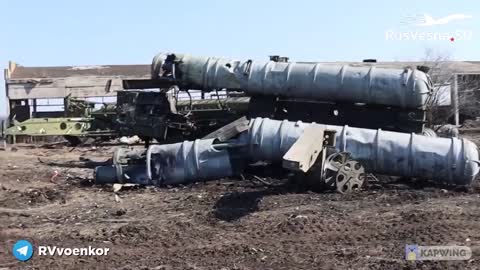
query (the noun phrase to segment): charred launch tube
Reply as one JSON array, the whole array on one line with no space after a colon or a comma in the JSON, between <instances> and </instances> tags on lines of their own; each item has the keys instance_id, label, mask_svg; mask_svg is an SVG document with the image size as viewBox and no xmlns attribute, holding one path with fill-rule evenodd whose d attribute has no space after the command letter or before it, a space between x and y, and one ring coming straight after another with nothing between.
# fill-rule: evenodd
<instances>
[{"instance_id":1,"label":"charred launch tube","mask_svg":"<svg viewBox=\"0 0 480 270\"><path fill-rule=\"evenodd\" d=\"M182 143L150 146L146 154L146 165L142 168L137 165L123 169L120 173L116 172L115 167L100 167L96 169L96 183L105 183L114 181L120 176L127 174L129 182L158 185L184 184L204 180L211 180L234 175L243 169L238 161L246 162L267 161L272 162L281 161L285 154L300 136L309 123L282 121L273 120L265 118L257 118L250 121L249 129L236 140L228 143L215 144L213 139L206 140L186 141ZM461 185L469 185L479 172L479 155L476 145L469 140L454 138L436 138L412 134L349 127L343 126L321 125L326 129L336 131L336 146L337 150L350 153L352 158L361 162L369 172L394 176L411 177L427 179L450 184ZM323 143L319 138L318 143Z\"/></svg>"},{"instance_id":2,"label":"charred launch tube","mask_svg":"<svg viewBox=\"0 0 480 270\"><path fill-rule=\"evenodd\" d=\"M223 89L242 90L251 95L279 96L324 101L372 104L405 108L424 108L432 89L432 84L428 75L421 71L410 68L401 69L395 68L380 68L373 65L346 65L331 63L324 63L255 61L251 60L243 61L212 57L197 57L184 54L160 53L152 61L152 77L156 78L164 76L174 77L177 81L193 89L208 91L215 89Z\"/></svg>"},{"instance_id":3,"label":"charred launch tube","mask_svg":"<svg viewBox=\"0 0 480 270\"><path fill-rule=\"evenodd\" d=\"M343 126L322 125L325 129L336 130L336 148L341 151L349 152L353 158L361 162L369 172L394 176L413 177L427 179L459 185L469 185L479 171L479 155L476 145L467 139L449 138L436 138L412 134L357 128ZM308 123L271 120L266 118L257 118L251 121L248 133L242 134L241 140L249 145L248 155L256 160L281 161L282 157L299 137Z\"/></svg>"},{"instance_id":4,"label":"charred launch tube","mask_svg":"<svg viewBox=\"0 0 480 270\"><path fill-rule=\"evenodd\" d=\"M157 185L166 185L183 184L203 180L221 178L233 175L233 170L228 150L215 148L213 144L214 139L202 140L198 140L193 141L185 141L181 143L161 145L153 145L149 147L146 155L147 175L152 184Z\"/></svg>"},{"instance_id":5,"label":"charred launch tube","mask_svg":"<svg viewBox=\"0 0 480 270\"><path fill-rule=\"evenodd\" d=\"M169 185L185 184L203 180L216 179L233 175L241 167L237 167L240 163L235 160L235 156L232 151L220 144L214 144L215 139L186 141L181 143L158 145L152 145L148 149L143 151L142 156L133 164L113 162L115 164L108 166L100 166L95 169L95 184L120 183L135 183L145 185L154 185L158 186ZM120 152L120 159L129 159L130 157L139 153L137 150L132 150ZM114 161L118 159L114 156Z\"/></svg>"}]
</instances>

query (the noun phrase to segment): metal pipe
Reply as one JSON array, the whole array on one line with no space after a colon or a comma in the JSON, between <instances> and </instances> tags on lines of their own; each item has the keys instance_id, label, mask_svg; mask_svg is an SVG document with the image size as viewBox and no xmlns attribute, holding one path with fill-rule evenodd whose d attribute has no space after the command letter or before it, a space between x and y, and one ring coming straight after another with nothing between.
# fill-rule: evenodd
<instances>
[{"instance_id":1,"label":"metal pipe","mask_svg":"<svg viewBox=\"0 0 480 270\"><path fill-rule=\"evenodd\" d=\"M370 172L395 176L413 177L429 179L460 185L470 184L479 171L479 157L476 145L467 139L449 138L435 138L412 134L356 128L341 126L323 125L324 129L336 130L336 148L341 151L350 152L353 158L361 162ZM299 137L308 123L271 120L266 118L258 118L251 120L248 132L241 135L240 140L249 144L249 157L254 160L281 161L282 157Z\"/></svg>"},{"instance_id":2,"label":"metal pipe","mask_svg":"<svg viewBox=\"0 0 480 270\"><path fill-rule=\"evenodd\" d=\"M99 166L95 168L94 173L95 184L125 183L134 183L138 184L147 185L151 184L147 176L146 171L146 165L125 165L115 164L108 166Z\"/></svg>"},{"instance_id":3,"label":"metal pipe","mask_svg":"<svg viewBox=\"0 0 480 270\"><path fill-rule=\"evenodd\" d=\"M96 167L94 172L96 184L119 183L134 183L146 185L167 185L184 184L201 180L213 179L230 176L243 168L245 157L243 153L237 154L247 145L243 144L239 144L235 141L227 143L214 144L215 138L206 140L186 141L182 143L159 145L153 145L146 149L134 149L120 148L115 151L112 165Z\"/></svg>"},{"instance_id":4,"label":"metal pipe","mask_svg":"<svg viewBox=\"0 0 480 270\"><path fill-rule=\"evenodd\" d=\"M212 57L197 57L182 54L160 53L152 61L152 77L157 78L161 76L173 76L178 81L192 88L207 91L214 89L234 89L242 90L251 95L266 95L283 96L297 98L308 98L325 101L374 104L407 108L424 108L432 89L432 84L428 75L421 71L409 68L401 69L395 68L379 68L373 65L346 65L331 63L279 62L269 61L265 62L248 60L243 62L236 60Z\"/></svg>"}]
</instances>

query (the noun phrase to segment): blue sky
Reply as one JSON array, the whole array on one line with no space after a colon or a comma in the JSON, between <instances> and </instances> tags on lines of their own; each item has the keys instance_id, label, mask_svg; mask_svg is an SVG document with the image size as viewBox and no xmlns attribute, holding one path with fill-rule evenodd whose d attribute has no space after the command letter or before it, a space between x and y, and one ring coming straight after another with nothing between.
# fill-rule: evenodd
<instances>
[{"instance_id":1,"label":"blue sky","mask_svg":"<svg viewBox=\"0 0 480 270\"><path fill-rule=\"evenodd\" d=\"M423 59L426 48L450 55L455 60L480 60L480 1L463 0L449 1L431 0L415 1L411 0L395 1L309 1L305 0L287 1L252 0L234 1L186 1L182 0L158 1L89 0L75 1L48 1L0 0L0 62L4 69L10 59L25 66L120 64L150 63L152 57L159 51L170 51L209 56L223 56L243 59L248 58L265 59L272 54L288 56L294 61L360 61L365 58L374 58L385 61ZM386 40L387 31L396 32L416 32L455 33L459 31L471 31L471 40L457 40L453 42L446 40ZM456 21L446 25L426 26L405 25L406 18L414 15L428 14L436 19L456 13L471 15L470 19ZM6 112L3 75L0 87L0 115Z\"/></svg>"}]
</instances>

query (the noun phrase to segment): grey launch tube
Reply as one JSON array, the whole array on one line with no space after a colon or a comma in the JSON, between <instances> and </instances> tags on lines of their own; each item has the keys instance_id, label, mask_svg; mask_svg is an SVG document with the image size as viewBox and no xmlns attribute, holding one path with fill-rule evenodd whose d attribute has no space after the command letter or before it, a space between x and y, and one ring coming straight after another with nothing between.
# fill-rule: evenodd
<instances>
[{"instance_id":1,"label":"grey launch tube","mask_svg":"<svg viewBox=\"0 0 480 270\"><path fill-rule=\"evenodd\" d=\"M435 138L412 134L366 129L327 125L323 125L324 129L336 130L336 148L341 151L351 152L352 158L360 160L369 172L395 176L414 177L434 180L459 185L469 185L479 171L479 156L476 145L467 139L449 138ZM280 161L283 156L303 132L308 123L271 120L266 118L257 118L250 121L250 127L247 133L242 134L240 140L249 144L249 156L255 160L261 160Z\"/></svg>"},{"instance_id":2,"label":"grey launch tube","mask_svg":"<svg viewBox=\"0 0 480 270\"><path fill-rule=\"evenodd\" d=\"M256 61L249 60L243 62L229 59L212 57L197 57L179 54L160 53L153 59L152 68L152 77L155 78L162 75L162 68L167 60L174 64L175 74L178 74L177 80L195 89L208 91L214 89L236 89L245 91L249 95L270 95L338 102L373 104L413 109L418 108L424 108L432 89L432 84L428 75L421 71L415 69L381 68L370 65L346 65L331 63L323 63Z\"/></svg>"},{"instance_id":3,"label":"grey launch tube","mask_svg":"<svg viewBox=\"0 0 480 270\"><path fill-rule=\"evenodd\" d=\"M204 180L231 176L233 172L228 151L216 149L213 145L214 139L202 140L197 140L193 141L185 141L181 143L158 145L153 145L148 148L146 158L147 174L151 184L160 185L164 184L169 185L182 184Z\"/></svg>"},{"instance_id":4,"label":"grey launch tube","mask_svg":"<svg viewBox=\"0 0 480 270\"><path fill-rule=\"evenodd\" d=\"M237 140L222 144L214 144L214 139L190 141L181 143L162 145L154 145L149 147L146 154L146 166L140 166L126 167L123 173L129 174L129 181L145 184L161 185L182 184L205 180L216 179L233 175L235 170L232 160L240 158L253 162L260 161L268 161L272 162L281 161L284 155L300 136L309 123L282 121L273 120L265 118L257 118L250 121L249 130L241 134ZM336 131L336 148L340 151L351 153L351 157L361 162L369 172L394 176L413 177L426 179L458 185L469 185L479 172L479 157L478 150L475 144L468 140L455 138L437 138L405 133L327 125L322 124L323 128ZM108 166L96 168L96 183L108 183L116 181L119 176L116 167ZM235 154L227 150L228 146L233 146L242 150ZM318 143L323 143L320 137Z\"/></svg>"}]
</instances>

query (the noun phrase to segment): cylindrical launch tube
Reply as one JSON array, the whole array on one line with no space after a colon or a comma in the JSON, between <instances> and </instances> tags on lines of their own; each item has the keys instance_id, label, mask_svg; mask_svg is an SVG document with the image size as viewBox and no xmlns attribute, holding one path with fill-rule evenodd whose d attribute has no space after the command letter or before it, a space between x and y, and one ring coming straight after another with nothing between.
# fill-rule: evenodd
<instances>
[{"instance_id":1,"label":"cylindrical launch tube","mask_svg":"<svg viewBox=\"0 0 480 270\"><path fill-rule=\"evenodd\" d=\"M324 129L336 130L336 148L341 151L351 152L352 158L359 160L370 172L395 176L413 177L431 179L459 185L469 185L479 171L479 156L476 145L467 139L449 138L435 138L412 134L366 129L327 125L322 125ZM249 132L242 134L241 140L249 145L249 156L255 160L261 160L280 161L283 156L299 137L308 123L271 120L266 118L256 118L250 122Z\"/></svg>"},{"instance_id":2,"label":"cylindrical launch tube","mask_svg":"<svg viewBox=\"0 0 480 270\"><path fill-rule=\"evenodd\" d=\"M424 72L410 68L382 68L371 65L347 65L331 63L323 63L256 61L248 60L243 62L229 59L213 57L197 57L179 54L161 53L154 58L152 65L152 77L163 76L168 73L176 79L192 88L207 91L214 89L237 89L245 91L248 95L269 95L337 102L373 104L405 108L424 108L428 97L432 90L432 84L430 78Z\"/></svg>"}]
</instances>

